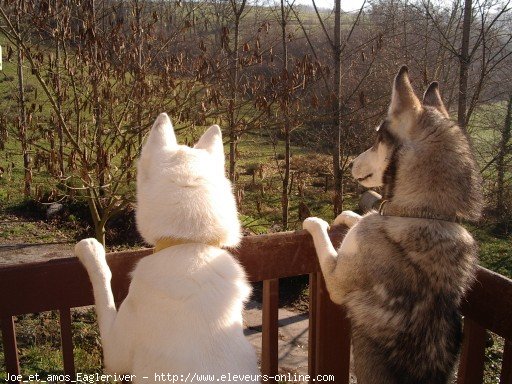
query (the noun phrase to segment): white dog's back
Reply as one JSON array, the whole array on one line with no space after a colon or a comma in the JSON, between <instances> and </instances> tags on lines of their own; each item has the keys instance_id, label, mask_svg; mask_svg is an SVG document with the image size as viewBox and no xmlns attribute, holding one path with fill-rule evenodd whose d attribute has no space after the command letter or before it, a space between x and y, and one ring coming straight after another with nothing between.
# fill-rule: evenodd
<instances>
[{"instance_id":1,"label":"white dog's back","mask_svg":"<svg viewBox=\"0 0 512 384\"><path fill-rule=\"evenodd\" d=\"M133 328L125 331L134 334L135 344L133 373L139 377L152 375L165 372L182 375L195 374L214 374L218 378L224 374L258 374L256 357L253 349L243 335L242 313L243 303L247 300L251 290L246 281L244 271L229 253L218 248L200 244L185 244L163 250L142 260L133 273L133 280L127 300L134 307Z\"/></svg>"}]
</instances>

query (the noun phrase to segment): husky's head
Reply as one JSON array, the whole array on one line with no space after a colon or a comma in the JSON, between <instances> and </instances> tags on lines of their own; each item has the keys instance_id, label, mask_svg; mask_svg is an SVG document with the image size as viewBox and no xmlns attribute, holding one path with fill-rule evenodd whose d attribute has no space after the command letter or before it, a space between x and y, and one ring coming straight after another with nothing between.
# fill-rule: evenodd
<instances>
[{"instance_id":1,"label":"husky's head","mask_svg":"<svg viewBox=\"0 0 512 384\"><path fill-rule=\"evenodd\" d=\"M214 243L223 246L236 246L240 239L240 226L237 216L236 204L233 196L230 182L226 179L224 169L224 152L220 127L213 125L206 131L193 148L183 145L178 145L171 122L167 114L163 113L157 117L142 151L138 164L137 185L137 226L144 239L150 244L155 244L157 240L168 237L205 243Z\"/></svg>"},{"instance_id":2,"label":"husky's head","mask_svg":"<svg viewBox=\"0 0 512 384\"><path fill-rule=\"evenodd\" d=\"M352 168L353 177L364 186L369 188L384 186L384 199L393 201L405 207L430 211L466 219L477 219L481 212L481 178L475 163L467 136L450 118L441 98L437 82L433 82L426 91L422 102L417 98L409 80L407 67L403 66L396 76L393 84L391 103L386 117L377 129L377 137L374 145L355 159Z\"/></svg>"}]
</instances>

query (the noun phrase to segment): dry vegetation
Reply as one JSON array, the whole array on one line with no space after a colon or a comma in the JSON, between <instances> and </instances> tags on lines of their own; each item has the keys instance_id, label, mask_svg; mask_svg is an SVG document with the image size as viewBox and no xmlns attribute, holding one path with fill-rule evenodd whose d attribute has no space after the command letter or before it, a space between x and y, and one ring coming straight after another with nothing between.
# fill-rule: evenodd
<instances>
[{"instance_id":1,"label":"dry vegetation","mask_svg":"<svg viewBox=\"0 0 512 384\"><path fill-rule=\"evenodd\" d=\"M0 143L6 149L2 167L5 180L13 180L13 165L22 166L25 198L44 202L61 201L86 203L95 236L104 242L107 223L133 203L134 161L155 114L163 110L169 112L184 142L191 142L208 123L218 123L223 127L229 159L227 172L236 185L241 211L252 220L266 219L268 226L293 227L298 221L293 212L299 204L316 204L307 199L308 186L325 190L325 196L318 200L331 205L333 213L339 212L352 189L347 172L348 161L371 141L371 132L387 105L390 80L398 65L407 62L419 92L432 80L440 80L448 106L470 132L489 130L480 161L490 175L487 192L489 212L501 212L495 219L508 222L510 177L506 171L510 153L504 113L479 129L471 125L481 105L505 105L511 93L509 82L511 57L509 3L489 0L472 4L472 19L457 0L450 4L382 1L363 6L359 12L343 13L336 2L334 13L287 3L265 6L239 0L190 2L95 0L80 2L3 0L0 9L2 38L6 48L6 72L0 88L5 96L0 117ZM257 169L258 150L267 155L258 162L271 170L256 183L256 175L266 173ZM331 161L312 158L314 151L331 156ZM309 152L304 159L294 155L297 146ZM243 174L252 176L248 184ZM260 200L254 191L259 188Z\"/></svg>"}]
</instances>

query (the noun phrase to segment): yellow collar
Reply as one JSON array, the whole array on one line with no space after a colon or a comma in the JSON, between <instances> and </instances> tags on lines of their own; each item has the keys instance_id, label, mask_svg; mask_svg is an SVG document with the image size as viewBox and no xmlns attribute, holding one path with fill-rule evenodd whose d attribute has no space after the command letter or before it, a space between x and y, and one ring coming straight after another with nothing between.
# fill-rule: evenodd
<instances>
[{"instance_id":1,"label":"yellow collar","mask_svg":"<svg viewBox=\"0 0 512 384\"><path fill-rule=\"evenodd\" d=\"M164 249L175 246L179 245L188 244L203 244L212 246L216 247L220 247L219 242L213 242L203 243L196 241L185 239L176 238L170 237L165 237L158 240L157 241L154 248L154 254Z\"/></svg>"}]
</instances>

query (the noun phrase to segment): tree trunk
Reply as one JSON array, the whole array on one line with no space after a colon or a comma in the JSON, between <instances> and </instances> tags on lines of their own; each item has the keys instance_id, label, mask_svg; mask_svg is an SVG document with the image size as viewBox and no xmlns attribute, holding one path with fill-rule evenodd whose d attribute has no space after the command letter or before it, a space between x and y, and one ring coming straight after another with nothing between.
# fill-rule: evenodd
<instances>
[{"instance_id":1,"label":"tree trunk","mask_svg":"<svg viewBox=\"0 0 512 384\"><path fill-rule=\"evenodd\" d=\"M234 46L232 56L232 73L231 98L229 107L229 146L230 150L229 155L229 178L233 183L235 182L236 158L236 148L238 139L237 128L237 121L235 109L237 100L239 68L238 62L239 58L239 18L237 13L235 17Z\"/></svg>"},{"instance_id":2,"label":"tree trunk","mask_svg":"<svg viewBox=\"0 0 512 384\"><path fill-rule=\"evenodd\" d=\"M236 1L237 0L230 0L235 18L234 22L235 26L234 35L234 45L231 57L231 73L232 77L231 94L228 117L229 123L229 146L230 150L229 155L229 179L233 182L235 182L235 178L236 162L237 158L236 153L239 135L237 131L238 129L237 124L236 107L238 91L239 75L239 49L240 25L241 17L247 0L243 0L238 7Z\"/></svg>"},{"instance_id":3,"label":"tree trunk","mask_svg":"<svg viewBox=\"0 0 512 384\"><path fill-rule=\"evenodd\" d=\"M466 130L467 121L466 116L467 101L468 95L467 96L468 80L468 74L470 62L469 51L469 43L471 26L472 10L472 0L465 0L462 35L461 50L459 56L460 69L459 78L458 109L458 116L457 120L460 127L464 130Z\"/></svg>"},{"instance_id":4,"label":"tree trunk","mask_svg":"<svg viewBox=\"0 0 512 384\"><path fill-rule=\"evenodd\" d=\"M289 229L288 228L289 200L289 196L288 192L290 181L290 158L291 154L290 149L290 130L288 126L285 129L285 166L283 178L282 191L282 220L283 230Z\"/></svg>"},{"instance_id":5,"label":"tree trunk","mask_svg":"<svg viewBox=\"0 0 512 384\"><path fill-rule=\"evenodd\" d=\"M333 106L333 152L334 191L334 198L333 205L334 215L336 216L341 212L342 206L342 175L340 163L340 159L341 139L340 135L341 131L341 105L342 99L341 76L341 0L335 0L334 40L334 44L333 51L334 55L335 77L335 84L336 100Z\"/></svg>"},{"instance_id":6,"label":"tree trunk","mask_svg":"<svg viewBox=\"0 0 512 384\"><path fill-rule=\"evenodd\" d=\"M136 115L135 119L137 134L137 144L138 146L136 151L139 151L142 146L143 136L143 121L142 123L143 115L143 82L144 78L143 69L143 54L144 44L142 23L141 19L141 15L144 4L140 5L140 1L136 0L133 5L135 8L134 10L136 26L136 32L138 43L137 61L134 75L136 83L138 84L136 92ZM128 144L127 147L127 160L131 159L132 155L132 145ZM131 170L128 170L127 175L127 180L128 184L131 184L133 177Z\"/></svg>"},{"instance_id":7,"label":"tree trunk","mask_svg":"<svg viewBox=\"0 0 512 384\"><path fill-rule=\"evenodd\" d=\"M93 221L95 233L95 237L105 248L105 235L106 231L105 229L108 218L106 214L98 206L98 202L94 196L94 190L88 189L87 191L89 195L87 199L90 213Z\"/></svg>"},{"instance_id":8,"label":"tree trunk","mask_svg":"<svg viewBox=\"0 0 512 384\"><path fill-rule=\"evenodd\" d=\"M105 153L103 140L102 103L99 86L100 84L99 64L100 66L98 51L98 40L95 38L90 47L93 60L91 67L92 69L92 109L95 122L95 127L94 131L96 151L96 169L98 180L98 188L100 196L104 196L105 192L107 165L107 154ZM90 0L90 23L93 37L98 33L97 26L98 19L96 17L96 0Z\"/></svg>"},{"instance_id":9,"label":"tree trunk","mask_svg":"<svg viewBox=\"0 0 512 384\"><path fill-rule=\"evenodd\" d=\"M510 94L507 106L507 111L503 128L501 135L497 160L497 190L496 209L498 214L502 215L505 208L504 195L506 166L505 159L508 153L508 145L511 137L512 121L512 94Z\"/></svg>"},{"instance_id":10,"label":"tree trunk","mask_svg":"<svg viewBox=\"0 0 512 384\"><path fill-rule=\"evenodd\" d=\"M106 249L106 237L105 239L106 232L105 225L106 223L102 221L99 221L95 226L95 236L96 240L102 244L105 249Z\"/></svg>"},{"instance_id":11,"label":"tree trunk","mask_svg":"<svg viewBox=\"0 0 512 384\"><path fill-rule=\"evenodd\" d=\"M286 86L285 91L282 96L283 98L284 125L285 145L285 164L282 187L282 222L283 230L288 229L289 202L290 166L290 127L288 113L288 76L286 76ZM284 0L281 0L281 27L283 51L283 73L288 74L288 51L286 31L287 19L285 9Z\"/></svg>"},{"instance_id":12,"label":"tree trunk","mask_svg":"<svg viewBox=\"0 0 512 384\"><path fill-rule=\"evenodd\" d=\"M56 97L58 112L60 114L62 114L62 96L61 81L60 72L61 50L60 37L61 29L59 21L59 1L55 1L56 13L56 34L55 32L56 48L55 73L56 79L56 90L57 94ZM64 148L62 127L61 123L59 119L57 119L57 131L59 143L58 148L58 165L61 178L64 176L64 153L63 148Z\"/></svg>"},{"instance_id":13,"label":"tree trunk","mask_svg":"<svg viewBox=\"0 0 512 384\"><path fill-rule=\"evenodd\" d=\"M237 137L235 124L233 120L232 115L229 120L230 131L229 134L229 178L233 184L235 181L236 158L236 151Z\"/></svg>"},{"instance_id":14,"label":"tree trunk","mask_svg":"<svg viewBox=\"0 0 512 384\"><path fill-rule=\"evenodd\" d=\"M135 3L136 33L138 37L139 42L138 49L137 61L136 74L136 80L138 84L138 91L137 89L138 99L136 109L136 120L138 132L138 143L139 149L142 145L142 110L143 88L143 76L142 72L143 56L143 41L141 17L142 7L137 0Z\"/></svg>"},{"instance_id":15,"label":"tree trunk","mask_svg":"<svg viewBox=\"0 0 512 384\"><path fill-rule=\"evenodd\" d=\"M31 188L32 174L30 162L30 158L27 137L27 122L26 103L24 87L23 60L23 55L21 47L21 44L18 44L17 53L17 66L19 101L19 118L18 122L19 132L19 137L22 149L24 172L24 196L29 197L31 193ZM18 36L21 36L20 25L20 17L21 9L17 9L16 26L18 32ZM19 3L17 7L20 7Z\"/></svg>"}]
</instances>

